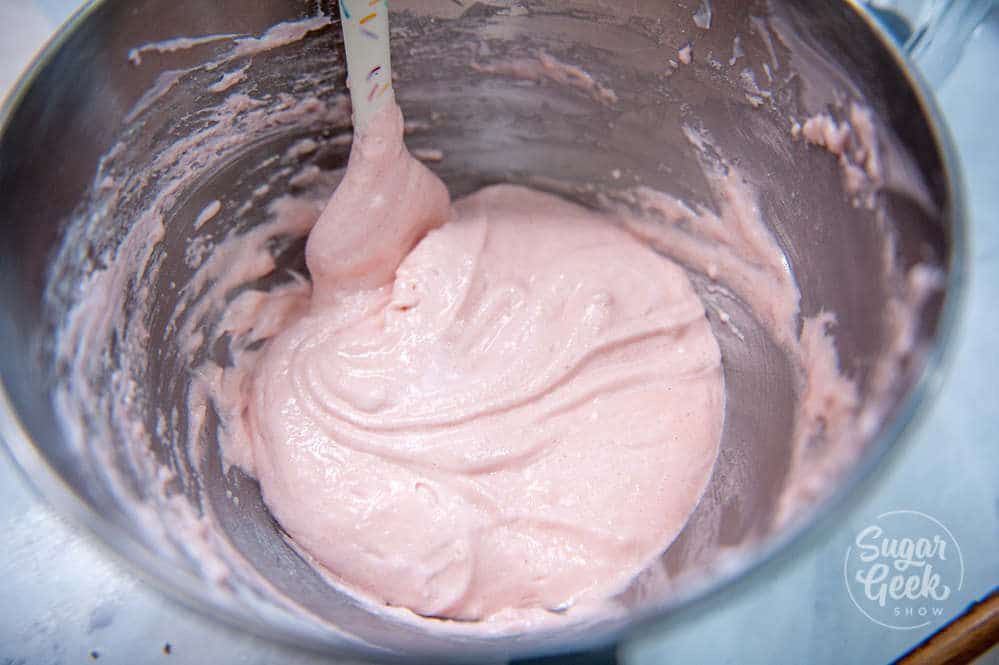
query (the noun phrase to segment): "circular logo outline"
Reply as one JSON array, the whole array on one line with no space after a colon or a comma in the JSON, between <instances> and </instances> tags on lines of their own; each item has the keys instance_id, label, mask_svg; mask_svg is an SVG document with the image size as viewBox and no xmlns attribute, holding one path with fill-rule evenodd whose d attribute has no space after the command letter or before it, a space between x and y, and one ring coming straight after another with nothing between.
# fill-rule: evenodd
<instances>
[{"instance_id":1,"label":"circular logo outline","mask_svg":"<svg viewBox=\"0 0 999 665\"><path fill-rule=\"evenodd\" d=\"M915 515L926 519L940 527L949 537L957 552L960 573L958 583L954 591L960 591L963 587L965 572L965 566L961 549L957 540L949 529L941 522L935 518L923 512L912 510L895 510L883 512L875 517L876 521L895 515L904 514ZM852 591L848 572L850 557L853 550L853 543L847 547L844 559L843 574L845 584L849 598L858 611L874 623L886 628L894 630L914 630L928 626L933 622L928 619L923 623L912 626L894 626L883 622L871 616L857 601Z\"/></svg>"}]
</instances>

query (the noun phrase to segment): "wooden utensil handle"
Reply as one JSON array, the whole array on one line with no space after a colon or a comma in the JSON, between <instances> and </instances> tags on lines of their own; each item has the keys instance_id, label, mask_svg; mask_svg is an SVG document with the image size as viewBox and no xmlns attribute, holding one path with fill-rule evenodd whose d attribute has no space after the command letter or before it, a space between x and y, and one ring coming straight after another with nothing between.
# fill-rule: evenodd
<instances>
[{"instance_id":1,"label":"wooden utensil handle","mask_svg":"<svg viewBox=\"0 0 999 665\"><path fill-rule=\"evenodd\" d=\"M970 663L999 643L999 586L985 598L969 606L967 610L894 662L894 665L959 665Z\"/></svg>"}]
</instances>

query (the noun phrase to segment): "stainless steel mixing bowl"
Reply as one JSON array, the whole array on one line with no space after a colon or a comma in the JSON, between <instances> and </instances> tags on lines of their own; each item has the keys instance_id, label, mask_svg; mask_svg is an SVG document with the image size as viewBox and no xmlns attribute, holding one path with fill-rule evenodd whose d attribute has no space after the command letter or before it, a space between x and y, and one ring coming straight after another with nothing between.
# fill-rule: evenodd
<instances>
[{"instance_id":1,"label":"stainless steel mixing bowl","mask_svg":"<svg viewBox=\"0 0 999 665\"><path fill-rule=\"evenodd\" d=\"M711 29L698 28L692 17L701 3L657 2L616 3L599 0L533 0L516 3L435 1L393 2L394 50L400 102L410 119L425 121L426 128L408 138L412 147L442 149L446 159L434 165L456 196L492 182L515 181L556 189L586 204L596 204L595 192L640 183L710 207L713 198L683 125L701 128L760 191L760 207L787 255L802 294L802 313L834 310L841 365L871 400L871 371L891 343L886 301L902 287L904 270L918 262L935 264L946 274L943 289L920 313L914 354L902 363L884 421L835 477L831 489L784 522L774 519L788 477L795 386L785 356L745 311L739 323L752 333L744 344L717 322L729 394L722 452L710 489L711 515L700 509L658 566L673 582L637 585L621 596L624 612L561 628L497 637L430 633L414 623L380 616L331 587L285 541L263 505L256 484L235 470L224 471L211 437L199 459L186 459L180 445L188 423L177 415L161 424L150 411L145 432L75 444L60 425L53 389L64 377L53 357L53 330L87 271L94 255L121 241L157 184L134 178L179 134L208 121L202 111L218 100L205 91L221 72L200 65L225 43L145 55L140 67L128 61L128 49L156 40L216 33L256 34L313 10L297 0L111 0L93 4L74 18L44 52L4 108L0 153L0 341L2 436L27 475L58 508L76 516L160 586L193 607L286 643L361 656L499 661L509 657L579 650L610 644L641 623L720 603L718 592L783 553L790 557L823 520L835 519L903 433L939 379L939 366L955 316L963 263L961 193L952 156L932 102L898 53L854 6L838 2L713 0ZM243 196L277 167L261 161L305 136L322 138L331 129L316 118L245 137L247 144L219 154L167 210L159 270L126 283L121 307L141 313L152 336L135 372L157 407L185 404L189 387L166 317L192 270L179 259L192 236L190 220L212 198ZM857 204L842 187L838 163L830 154L791 137L791 121L852 101L861 99L876 116L888 177L876 211ZM247 58L247 79L229 90L259 97L285 92L331 98L341 92L342 66L332 48L336 30L328 27L292 44ZM150 499L150 477L132 455L139 444L150 458L179 470L176 499L217 519L211 527L262 579L236 575L220 583L211 562L170 539L178 515L168 510L140 518L133 507ZM469 67L470 60L534 57L539 51L584 67L619 98L613 105L571 87L481 75ZM94 210L101 158L121 139L124 147L102 165L133 185L113 209ZM129 112L164 72L184 70L165 95L136 115ZM762 77L767 64L773 77L762 100L750 101L741 69L751 66ZM263 212L236 217L223 211L204 232L249 227L264 220ZM311 157L325 170L342 167L348 148L340 144ZM685 43L694 42L694 63L676 68L668 63ZM302 245L286 238L280 261L299 266ZM108 377L118 362L114 353L130 340L106 340ZM736 34L746 55L729 66ZM147 302L138 298L144 279L154 279ZM113 488L107 465L126 483ZM886 252L894 257L894 270L884 271Z\"/></svg>"}]
</instances>

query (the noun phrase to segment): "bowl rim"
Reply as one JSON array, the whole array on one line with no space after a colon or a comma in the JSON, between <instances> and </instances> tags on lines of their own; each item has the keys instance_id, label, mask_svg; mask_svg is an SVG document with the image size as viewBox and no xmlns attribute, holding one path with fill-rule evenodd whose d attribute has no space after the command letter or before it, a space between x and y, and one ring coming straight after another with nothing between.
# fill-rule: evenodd
<instances>
[{"instance_id":1,"label":"bowl rim","mask_svg":"<svg viewBox=\"0 0 999 665\"><path fill-rule=\"evenodd\" d=\"M968 269L968 226L964 178L956 146L928 83L906 58L901 48L858 0L847 0L846 4L859 15L890 56L914 94L940 157L948 205L941 214L950 221L948 263L943 289L944 296L937 327L919 375L893 413L834 490L811 505L787 527L709 578L686 586L663 602L638 609L623 621L595 630L582 649L625 641L657 630L666 625L688 624L721 605L732 594L741 594L779 573L793 561L827 540L823 534L844 521L876 484L875 471L899 456L928 411L926 407L936 398L953 363L955 341L960 333L967 294ZM99 547L123 563L126 570L156 588L165 597L201 615L290 647L329 655L330 651L369 658L376 653L388 659L417 655L386 651L324 623L322 635L302 630L302 623L266 621L239 603L220 601L220 595L207 593L202 579L156 555L131 533L108 520L72 490L32 441L15 411L2 381L0 381L0 445L34 493L57 512L96 537ZM18 79L0 106L0 136L5 132L19 104L41 72L70 37L107 0L88 0L53 34ZM343 642L334 644L334 635Z\"/></svg>"}]
</instances>

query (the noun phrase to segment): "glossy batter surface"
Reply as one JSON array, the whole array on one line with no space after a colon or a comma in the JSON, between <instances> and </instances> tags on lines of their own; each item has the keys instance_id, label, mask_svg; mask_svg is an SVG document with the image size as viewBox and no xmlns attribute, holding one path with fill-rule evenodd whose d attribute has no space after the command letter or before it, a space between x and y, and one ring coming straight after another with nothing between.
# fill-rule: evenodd
<instances>
[{"instance_id":1,"label":"glossy batter surface","mask_svg":"<svg viewBox=\"0 0 999 665\"><path fill-rule=\"evenodd\" d=\"M310 236L306 252L314 290L301 316L270 341L245 387L237 458L258 478L268 507L295 542L343 583L373 598L423 615L475 620L520 610L559 609L616 593L680 532L705 488L717 454L725 411L719 348L698 298L683 270L602 216L548 194L506 184L488 188L451 205L442 182L409 155L402 143L402 115L393 103L356 140L346 175Z\"/></svg>"}]
</instances>

